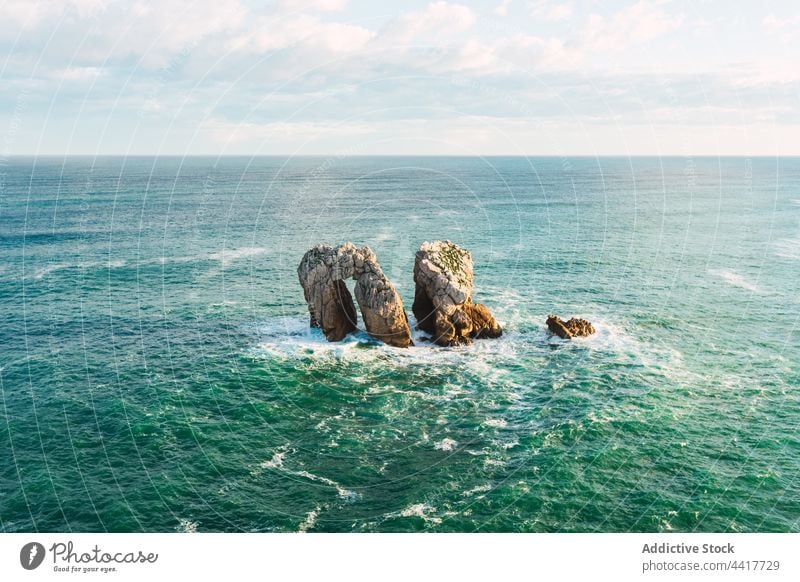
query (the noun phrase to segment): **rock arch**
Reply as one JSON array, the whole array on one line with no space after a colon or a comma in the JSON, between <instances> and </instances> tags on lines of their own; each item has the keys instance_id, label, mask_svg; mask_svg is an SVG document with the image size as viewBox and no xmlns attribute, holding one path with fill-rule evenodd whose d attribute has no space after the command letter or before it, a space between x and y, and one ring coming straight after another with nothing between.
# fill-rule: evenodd
<instances>
[{"instance_id":1,"label":"rock arch","mask_svg":"<svg viewBox=\"0 0 800 582\"><path fill-rule=\"evenodd\" d=\"M384 274L374 252L368 246L358 247L349 242L336 247L317 245L305 253L298 268L298 276L309 310L311 327L321 327L328 341L339 341L357 329L355 304L345 282L348 279L356 279L355 294L366 330L371 336L393 346L406 347L412 345L410 329L402 301L394 286Z\"/></svg>"}]
</instances>

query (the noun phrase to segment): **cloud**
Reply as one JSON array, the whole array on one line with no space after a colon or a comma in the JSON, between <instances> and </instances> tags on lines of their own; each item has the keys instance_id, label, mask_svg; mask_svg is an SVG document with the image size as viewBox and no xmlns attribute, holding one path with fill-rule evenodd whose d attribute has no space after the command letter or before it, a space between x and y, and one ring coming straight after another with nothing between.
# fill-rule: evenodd
<instances>
[{"instance_id":1,"label":"cloud","mask_svg":"<svg viewBox=\"0 0 800 582\"><path fill-rule=\"evenodd\" d=\"M502 0L502 2L495 7L493 11L495 15L500 16L506 16L512 0Z\"/></svg>"},{"instance_id":2,"label":"cloud","mask_svg":"<svg viewBox=\"0 0 800 582\"><path fill-rule=\"evenodd\" d=\"M575 70L589 59L626 50L649 42L679 28L684 19L682 14L671 15L666 11L666 0L642 0L607 17L593 13L572 37L518 33L501 35L489 41L470 38L432 56L430 69L437 72L471 72L475 74L486 75L532 72L566 71ZM546 0L529 3L532 16L542 21L553 22L569 20L573 17L573 3L559 3Z\"/></svg>"},{"instance_id":3,"label":"cloud","mask_svg":"<svg viewBox=\"0 0 800 582\"><path fill-rule=\"evenodd\" d=\"M582 32L583 43L587 49L594 52L613 53L623 51L631 47L649 42L665 34L675 30L680 26L684 19L683 14L671 15L664 7L669 3L664 0L641 0L635 4L619 11L610 17L606 17L595 14L590 15L587 25Z\"/></svg>"},{"instance_id":4,"label":"cloud","mask_svg":"<svg viewBox=\"0 0 800 582\"><path fill-rule=\"evenodd\" d=\"M573 16L574 8L571 2L562 3L549 0L539 0L529 3L530 14L537 19L549 22L559 22L567 20Z\"/></svg>"},{"instance_id":5,"label":"cloud","mask_svg":"<svg viewBox=\"0 0 800 582\"><path fill-rule=\"evenodd\" d=\"M280 5L284 9L300 11L318 11L323 12L340 11L344 9L349 2L346 0L281 0Z\"/></svg>"},{"instance_id":6,"label":"cloud","mask_svg":"<svg viewBox=\"0 0 800 582\"><path fill-rule=\"evenodd\" d=\"M691 142L708 152L714 140L729 148L769 147L791 149L789 129L800 125L796 102L800 67L779 37L790 37L800 18L766 14L735 25L708 12L684 18L680 4L659 0L642 0L604 13L602 3L592 3L589 11L576 2L495 0L479 9L479 3L434 1L395 14L365 13L341 0L276 1L264 6L246 0L223 2L209 0L145 2L74 0L59 3L11 0L4 5L0 28L0 44L8 55L0 85L0 127L22 126L14 137L14 151L34 151L40 138L53 151L70 146L71 135L84 151L140 151L266 151L277 154L298 148L309 153L337 151L337 143L361 144L376 139L387 154L392 144L436 153L436 148L463 140L491 152L505 151L503 134L536 151L546 151L546 142L532 140L540 123L560 129L574 151L581 151L584 130L617 148L615 131L628 130L631 142L651 153L659 149L649 140L655 132L670 146L686 143L688 129L704 128ZM714 53L713 44L741 36L743 27L751 33L753 42ZM647 44L659 41L657 66L645 59ZM25 110L12 120L22 90ZM700 35L693 33L700 21L711 24ZM512 14L526 19L477 18ZM685 51L668 50L679 43Z\"/></svg>"},{"instance_id":7,"label":"cloud","mask_svg":"<svg viewBox=\"0 0 800 582\"><path fill-rule=\"evenodd\" d=\"M52 71L49 76L54 79L58 79L66 81L79 82L86 82L95 80L103 73L103 69L98 67L66 67Z\"/></svg>"},{"instance_id":8,"label":"cloud","mask_svg":"<svg viewBox=\"0 0 800 582\"><path fill-rule=\"evenodd\" d=\"M9 31L15 28L26 26L35 26L46 14L45 6L39 2L23 0L7 0L2 7L3 13L4 29L8 28Z\"/></svg>"},{"instance_id":9,"label":"cloud","mask_svg":"<svg viewBox=\"0 0 800 582\"><path fill-rule=\"evenodd\" d=\"M467 6L442 1L438 1L427 5L423 10L404 14L390 22L380 34L379 39L383 45L406 45L425 36L436 35L431 40L437 43L441 42L442 37L466 31L474 25L477 19L475 12Z\"/></svg>"},{"instance_id":10,"label":"cloud","mask_svg":"<svg viewBox=\"0 0 800 582\"><path fill-rule=\"evenodd\" d=\"M375 36L373 32L365 28L350 24L322 21L316 16L305 14L287 14L289 15L263 16L252 19L248 29L239 33L227 42L227 49L239 52L261 54L296 45L312 46L322 51L330 51L336 53L345 53L360 49Z\"/></svg>"},{"instance_id":11,"label":"cloud","mask_svg":"<svg viewBox=\"0 0 800 582\"><path fill-rule=\"evenodd\" d=\"M96 65L110 66L135 59L137 65L147 68L157 68L166 65L173 56L221 34L235 30L245 22L249 10L239 1L233 0L223 3L212 0L196 0L192 2L177 0L162 0L158 2L125 2L101 3L94 0L72 0L68 2L34 2L24 10L13 6L10 12L14 18L26 18L21 44L14 45L15 51L35 51L38 60L52 67L56 63L85 66ZM10 32L5 25L6 7L3 6L3 19L0 23L0 40L13 41L18 31Z\"/></svg>"},{"instance_id":12,"label":"cloud","mask_svg":"<svg viewBox=\"0 0 800 582\"><path fill-rule=\"evenodd\" d=\"M800 14L789 17L781 18L776 17L772 12L763 19L762 24L768 31L773 32L780 31L800 24Z\"/></svg>"}]
</instances>

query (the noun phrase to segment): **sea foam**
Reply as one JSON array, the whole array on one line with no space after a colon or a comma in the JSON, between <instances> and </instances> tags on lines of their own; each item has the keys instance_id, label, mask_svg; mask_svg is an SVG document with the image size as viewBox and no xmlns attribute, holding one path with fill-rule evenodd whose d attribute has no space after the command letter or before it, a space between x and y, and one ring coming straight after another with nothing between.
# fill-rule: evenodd
<instances>
[{"instance_id":1,"label":"sea foam","mask_svg":"<svg viewBox=\"0 0 800 582\"><path fill-rule=\"evenodd\" d=\"M721 269L709 270L709 273L718 276L731 285L756 293L761 293L764 291L757 285L749 281L741 275L733 271Z\"/></svg>"},{"instance_id":2,"label":"sea foam","mask_svg":"<svg viewBox=\"0 0 800 582\"><path fill-rule=\"evenodd\" d=\"M233 262L241 259L261 255L269 252L269 249L262 247L245 247L237 249L226 249L209 254L209 259L220 261L224 268Z\"/></svg>"}]
</instances>

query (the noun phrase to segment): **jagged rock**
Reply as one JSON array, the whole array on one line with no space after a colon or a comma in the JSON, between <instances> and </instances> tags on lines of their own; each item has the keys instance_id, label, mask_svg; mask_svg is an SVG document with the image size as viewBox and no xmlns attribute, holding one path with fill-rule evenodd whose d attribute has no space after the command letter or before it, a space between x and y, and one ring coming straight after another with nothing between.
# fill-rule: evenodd
<instances>
[{"instance_id":1,"label":"jagged rock","mask_svg":"<svg viewBox=\"0 0 800 582\"><path fill-rule=\"evenodd\" d=\"M486 338L496 338L502 336L502 329L496 321L486 306L478 303L469 303L464 305L464 309L472 321L472 337L477 339Z\"/></svg>"},{"instance_id":2,"label":"jagged rock","mask_svg":"<svg viewBox=\"0 0 800 582\"><path fill-rule=\"evenodd\" d=\"M565 321L554 315L549 315L546 322L550 332L564 339L569 339L573 337L580 337L592 335L596 332L594 326L586 320L575 318Z\"/></svg>"},{"instance_id":3,"label":"jagged rock","mask_svg":"<svg viewBox=\"0 0 800 582\"><path fill-rule=\"evenodd\" d=\"M473 264L471 254L450 241L424 242L416 254L414 270L415 296L412 310L418 320L418 328L432 334L433 340L438 344L446 346L469 344L473 338L495 338L502 335L502 329L484 305L472 303L473 281Z\"/></svg>"},{"instance_id":4,"label":"jagged rock","mask_svg":"<svg viewBox=\"0 0 800 582\"><path fill-rule=\"evenodd\" d=\"M344 280L356 279L355 294L368 334L396 347L407 347L412 344L408 320L400 297L391 282L384 275L373 251L368 246L358 247L348 242L334 248L327 245L318 245L306 252L298 268L298 275L310 313L310 323L312 327L321 327L328 341L340 341L349 333L356 330L357 317L352 297Z\"/></svg>"}]
</instances>

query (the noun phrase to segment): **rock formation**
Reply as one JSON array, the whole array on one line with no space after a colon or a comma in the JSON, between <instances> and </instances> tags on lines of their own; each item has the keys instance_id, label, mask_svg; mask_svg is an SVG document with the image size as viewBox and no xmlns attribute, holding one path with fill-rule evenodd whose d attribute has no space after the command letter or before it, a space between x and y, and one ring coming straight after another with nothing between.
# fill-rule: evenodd
<instances>
[{"instance_id":1,"label":"rock formation","mask_svg":"<svg viewBox=\"0 0 800 582\"><path fill-rule=\"evenodd\" d=\"M473 266L471 253L449 241L424 242L416 254L414 270L415 296L412 308L418 322L418 328L432 334L434 343L446 346L469 344L473 338L495 338L502 335L502 329L484 305L472 303L473 279Z\"/></svg>"},{"instance_id":2,"label":"rock formation","mask_svg":"<svg viewBox=\"0 0 800 582\"><path fill-rule=\"evenodd\" d=\"M357 317L352 297L345 284L346 279L356 279L355 296L361 312L366 330L370 335L392 346L407 347L412 344L410 329L401 298L388 278L384 275L373 251L368 246L358 247L348 242L334 248L327 245L318 245L306 252L298 268L298 275L310 313L310 323L312 327L321 327L328 341L341 341L347 334L356 330Z\"/></svg>"},{"instance_id":3,"label":"rock formation","mask_svg":"<svg viewBox=\"0 0 800 582\"><path fill-rule=\"evenodd\" d=\"M570 339L574 337L580 337L592 335L596 331L593 325L589 322L582 319L572 318L566 322L554 315L549 315L546 322L550 332L564 339Z\"/></svg>"}]
</instances>

